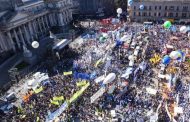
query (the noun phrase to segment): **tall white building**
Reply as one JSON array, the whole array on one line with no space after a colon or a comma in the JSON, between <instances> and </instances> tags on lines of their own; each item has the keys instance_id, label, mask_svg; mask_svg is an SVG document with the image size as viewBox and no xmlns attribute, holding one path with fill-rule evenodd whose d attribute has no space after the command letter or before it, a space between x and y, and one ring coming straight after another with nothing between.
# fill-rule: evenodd
<instances>
[{"instance_id":1,"label":"tall white building","mask_svg":"<svg viewBox=\"0 0 190 122\"><path fill-rule=\"evenodd\" d=\"M22 49L22 45L31 46L31 42L40 37L45 37L49 32L50 27L57 26L62 26L66 25L72 21L72 0L31 0L23 3L23 5L19 6L15 5L15 10L13 11L9 10L0 12L0 52L4 52L12 50L12 51L16 52Z\"/></svg>"},{"instance_id":2,"label":"tall white building","mask_svg":"<svg viewBox=\"0 0 190 122\"><path fill-rule=\"evenodd\" d=\"M133 0L133 3L130 8L129 6L130 19L133 21L164 21L168 19L178 22L190 22L190 0ZM144 9L140 10L140 5L144 5Z\"/></svg>"}]
</instances>

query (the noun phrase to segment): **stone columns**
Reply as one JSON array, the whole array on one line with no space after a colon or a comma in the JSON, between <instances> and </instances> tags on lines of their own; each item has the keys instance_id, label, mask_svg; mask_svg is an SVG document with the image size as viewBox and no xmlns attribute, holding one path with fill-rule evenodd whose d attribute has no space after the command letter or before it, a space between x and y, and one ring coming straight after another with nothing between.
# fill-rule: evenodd
<instances>
[{"instance_id":1,"label":"stone columns","mask_svg":"<svg viewBox=\"0 0 190 122\"><path fill-rule=\"evenodd\" d=\"M37 21L38 23L37 24L40 29L40 33L43 33L42 26L40 22L40 19L38 17Z\"/></svg>"},{"instance_id":2,"label":"stone columns","mask_svg":"<svg viewBox=\"0 0 190 122\"><path fill-rule=\"evenodd\" d=\"M63 18L62 13L59 13L58 16L59 16L58 21L60 26L63 26L64 25L63 20Z\"/></svg>"},{"instance_id":3,"label":"stone columns","mask_svg":"<svg viewBox=\"0 0 190 122\"><path fill-rule=\"evenodd\" d=\"M33 35L34 37L34 31L33 31L31 22L29 22L28 25L29 31L31 38L32 42L34 40Z\"/></svg>"},{"instance_id":4,"label":"stone columns","mask_svg":"<svg viewBox=\"0 0 190 122\"><path fill-rule=\"evenodd\" d=\"M21 48L21 47L19 39L15 30L14 28L13 31L17 44L19 48L20 50Z\"/></svg>"},{"instance_id":5,"label":"stone columns","mask_svg":"<svg viewBox=\"0 0 190 122\"><path fill-rule=\"evenodd\" d=\"M8 50L7 46L5 42L6 39L5 38L3 34L3 33L0 32L0 43L2 47L2 48L4 51Z\"/></svg>"},{"instance_id":6,"label":"stone columns","mask_svg":"<svg viewBox=\"0 0 190 122\"><path fill-rule=\"evenodd\" d=\"M18 27L21 39L21 40L23 43L23 45L27 45L26 44L24 40L24 36L23 38L22 32L20 27Z\"/></svg>"},{"instance_id":7,"label":"stone columns","mask_svg":"<svg viewBox=\"0 0 190 122\"><path fill-rule=\"evenodd\" d=\"M48 16L49 17L50 25L51 26L53 26L53 21L50 13Z\"/></svg>"},{"instance_id":8,"label":"stone columns","mask_svg":"<svg viewBox=\"0 0 190 122\"><path fill-rule=\"evenodd\" d=\"M45 15L45 21L48 28L50 28L47 17L47 15Z\"/></svg>"},{"instance_id":9,"label":"stone columns","mask_svg":"<svg viewBox=\"0 0 190 122\"><path fill-rule=\"evenodd\" d=\"M63 12L64 16L64 23L67 24L66 16L65 11Z\"/></svg>"},{"instance_id":10,"label":"stone columns","mask_svg":"<svg viewBox=\"0 0 190 122\"><path fill-rule=\"evenodd\" d=\"M41 17L43 28L44 28L44 32L48 31L47 30L46 25L45 27L45 22L43 21L45 21L43 17L44 16Z\"/></svg>"},{"instance_id":11,"label":"stone columns","mask_svg":"<svg viewBox=\"0 0 190 122\"><path fill-rule=\"evenodd\" d=\"M26 33L24 33L26 37L26 39L29 45L31 43L30 40L30 36L25 26L26 25L23 25L24 31Z\"/></svg>"},{"instance_id":12,"label":"stone columns","mask_svg":"<svg viewBox=\"0 0 190 122\"><path fill-rule=\"evenodd\" d=\"M37 26L35 20L32 22L32 26L34 31L33 31L35 35L36 38L38 38L38 33Z\"/></svg>"},{"instance_id":13,"label":"stone columns","mask_svg":"<svg viewBox=\"0 0 190 122\"><path fill-rule=\"evenodd\" d=\"M54 12L52 15L52 18L54 25L57 25L56 16Z\"/></svg>"},{"instance_id":14,"label":"stone columns","mask_svg":"<svg viewBox=\"0 0 190 122\"><path fill-rule=\"evenodd\" d=\"M11 35L10 31L8 31L7 34L9 38L9 40L7 40L10 45L11 49L12 47L13 49L16 53L16 49ZM10 44L9 42L10 40Z\"/></svg>"}]
</instances>

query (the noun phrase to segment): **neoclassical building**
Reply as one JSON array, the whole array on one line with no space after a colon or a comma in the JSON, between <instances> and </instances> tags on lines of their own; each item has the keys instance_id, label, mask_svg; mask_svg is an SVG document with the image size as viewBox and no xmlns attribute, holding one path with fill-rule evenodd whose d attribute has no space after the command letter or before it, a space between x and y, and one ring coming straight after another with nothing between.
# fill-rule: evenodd
<instances>
[{"instance_id":1,"label":"neoclassical building","mask_svg":"<svg viewBox=\"0 0 190 122\"><path fill-rule=\"evenodd\" d=\"M190 22L190 0L133 0L133 4L130 6L128 10L130 14L130 19L133 21L164 21L167 19L169 19L178 22ZM140 5L143 5L144 7L141 11L140 9Z\"/></svg>"},{"instance_id":2,"label":"neoclassical building","mask_svg":"<svg viewBox=\"0 0 190 122\"><path fill-rule=\"evenodd\" d=\"M25 0L27 1L20 5L22 6L18 6L15 4L14 10L8 10L0 12L0 54L3 52L9 51L11 50L15 52L22 50L23 45L27 46L31 46L31 42L35 40L37 40L41 37L45 37L49 32L49 29L54 26L62 26L66 25L72 21L72 0Z\"/></svg>"}]
</instances>

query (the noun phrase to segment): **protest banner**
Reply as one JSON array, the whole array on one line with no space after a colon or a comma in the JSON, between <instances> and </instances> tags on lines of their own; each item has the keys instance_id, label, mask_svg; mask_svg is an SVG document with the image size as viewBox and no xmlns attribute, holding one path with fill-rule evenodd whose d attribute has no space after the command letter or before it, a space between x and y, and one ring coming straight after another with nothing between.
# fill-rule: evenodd
<instances>
[{"instance_id":1,"label":"protest banner","mask_svg":"<svg viewBox=\"0 0 190 122\"><path fill-rule=\"evenodd\" d=\"M101 87L94 95L90 97L91 103L94 103L97 99L103 95L105 91L105 87Z\"/></svg>"},{"instance_id":2,"label":"protest banner","mask_svg":"<svg viewBox=\"0 0 190 122\"><path fill-rule=\"evenodd\" d=\"M80 82L76 82L77 87L83 86L87 84L86 80L84 80Z\"/></svg>"},{"instance_id":3,"label":"protest banner","mask_svg":"<svg viewBox=\"0 0 190 122\"><path fill-rule=\"evenodd\" d=\"M68 102L66 101L58 108L60 109L58 109L54 112L47 116L46 121L47 122L52 122L59 116L64 112L62 111L65 111L66 110L68 106Z\"/></svg>"},{"instance_id":4,"label":"protest banner","mask_svg":"<svg viewBox=\"0 0 190 122\"><path fill-rule=\"evenodd\" d=\"M68 71L70 72L63 72L64 76L71 75L72 75L72 71Z\"/></svg>"},{"instance_id":5,"label":"protest banner","mask_svg":"<svg viewBox=\"0 0 190 122\"><path fill-rule=\"evenodd\" d=\"M90 83L89 82L78 91L69 99L69 103L71 103L75 101L79 96L81 96L84 91L89 87Z\"/></svg>"},{"instance_id":6,"label":"protest banner","mask_svg":"<svg viewBox=\"0 0 190 122\"><path fill-rule=\"evenodd\" d=\"M64 99L64 97L62 96L55 96L54 98L53 96L53 101L63 101Z\"/></svg>"},{"instance_id":7,"label":"protest banner","mask_svg":"<svg viewBox=\"0 0 190 122\"><path fill-rule=\"evenodd\" d=\"M43 87L41 85L41 87L34 90L35 93L37 94L41 92L42 90L43 92Z\"/></svg>"}]
</instances>

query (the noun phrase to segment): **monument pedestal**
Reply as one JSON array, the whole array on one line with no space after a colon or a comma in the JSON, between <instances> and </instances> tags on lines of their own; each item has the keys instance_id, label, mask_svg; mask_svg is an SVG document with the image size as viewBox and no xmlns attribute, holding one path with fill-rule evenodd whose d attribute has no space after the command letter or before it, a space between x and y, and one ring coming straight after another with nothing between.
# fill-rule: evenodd
<instances>
[{"instance_id":1,"label":"monument pedestal","mask_svg":"<svg viewBox=\"0 0 190 122\"><path fill-rule=\"evenodd\" d=\"M31 65L35 64L37 61L37 56L32 54L32 52L26 48L24 48L23 57L24 55L24 61L30 64Z\"/></svg>"}]
</instances>

